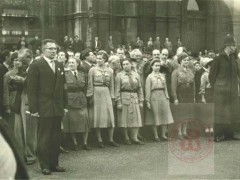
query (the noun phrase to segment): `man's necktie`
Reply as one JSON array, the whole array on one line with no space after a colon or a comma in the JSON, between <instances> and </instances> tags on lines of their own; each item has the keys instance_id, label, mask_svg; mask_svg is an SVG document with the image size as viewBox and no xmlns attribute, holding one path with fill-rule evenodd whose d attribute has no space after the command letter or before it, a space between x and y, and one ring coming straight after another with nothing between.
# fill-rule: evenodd
<instances>
[{"instance_id":1,"label":"man's necktie","mask_svg":"<svg viewBox=\"0 0 240 180\"><path fill-rule=\"evenodd\" d=\"M131 90L135 89L134 88L134 83L131 75L133 74L131 73L127 73L127 74L129 81Z\"/></svg>"},{"instance_id":2,"label":"man's necktie","mask_svg":"<svg viewBox=\"0 0 240 180\"><path fill-rule=\"evenodd\" d=\"M74 75L77 81L77 75L76 71L74 71Z\"/></svg>"},{"instance_id":3,"label":"man's necktie","mask_svg":"<svg viewBox=\"0 0 240 180\"><path fill-rule=\"evenodd\" d=\"M54 60L52 60L50 61L51 67L51 68L55 74L55 64Z\"/></svg>"}]
</instances>

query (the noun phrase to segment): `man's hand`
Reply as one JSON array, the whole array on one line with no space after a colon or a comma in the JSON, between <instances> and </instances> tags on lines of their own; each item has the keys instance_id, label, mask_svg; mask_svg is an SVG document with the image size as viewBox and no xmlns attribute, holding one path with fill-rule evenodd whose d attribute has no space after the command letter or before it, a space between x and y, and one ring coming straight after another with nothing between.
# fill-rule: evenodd
<instances>
[{"instance_id":1,"label":"man's hand","mask_svg":"<svg viewBox=\"0 0 240 180\"><path fill-rule=\"evenodd\" d=\"M64 110L65 115L68 111L68 109L64 109Z\"/></svg>"},{"instance_id":2,"label":"man's hand","mask_svg":"<svg viewBox=\"0 0 240 180\"><path fill-rule=\"evenodd\" d=\"M140 108L143 108L143 102L140 102L139 105Z\"/></svg>"}]
</instances>

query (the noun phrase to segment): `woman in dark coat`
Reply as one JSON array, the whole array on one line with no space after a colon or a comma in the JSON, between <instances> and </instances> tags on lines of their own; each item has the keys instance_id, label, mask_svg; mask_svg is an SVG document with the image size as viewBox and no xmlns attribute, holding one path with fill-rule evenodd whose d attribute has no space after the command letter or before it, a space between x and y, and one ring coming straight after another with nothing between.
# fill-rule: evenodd
<instances>
[{"instance_id":1,"label":"woman in dark coat","mask_svg":"<svg viewBox=\"0 0 240 180\"><path fill-rule=\"evenodd\" d=\"M87 106L86 93L86 89L87 81L86 74L83 73L77 70L79 63L76 59L72 58L70 58L68 64L69 62L69 68L70 70L66 72L65 76L66 76L67 87L68 97L68 112L65 119L63 124L64 126L64 131L72 133L72 137L74 144L74 150L78 150L76 137L75 133L79 132L83 133L83 138L84 144L83 148L86 150L90 150L90 148L87 144L88 135L89 127L89 122Z\"/></svg>"},{"instance_id":2,"label":"woman in dark coat","mask_svg":"<svg viewBox=\"0 0 240 180\"><path fill-rule=\"evenodd\" d=\"M236 50L235 41L232 36L228 35L225 39L225 48L223 52L213 60L209 76L210 83L214 90L214 101L215 109L214 113L215 121L214 119L215 127L215 141L217 142L221 141L224 136L229 138L233 138L233 126L237 127L237 123L239 123L239 115L238 88L239 80L238 82L239 74L238 69L238 65L233 54Z\"/></svg>"}]
</instances>

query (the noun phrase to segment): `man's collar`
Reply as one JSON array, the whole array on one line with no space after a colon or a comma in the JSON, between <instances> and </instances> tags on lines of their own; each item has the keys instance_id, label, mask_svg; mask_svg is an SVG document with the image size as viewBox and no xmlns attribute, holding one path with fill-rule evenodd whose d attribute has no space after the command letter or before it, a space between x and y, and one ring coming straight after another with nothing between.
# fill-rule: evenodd
<instances>
[{"instance_id":1,"label":"man's collar","mask_svg":"<svg viewBox=\"0 0 240 180\"><path fill-rule=\"evenodd\" d=\"M48 58L45 56L42 57L49 63L53 60L52 58L52 60Z\"/></svg>"}]
</instances>

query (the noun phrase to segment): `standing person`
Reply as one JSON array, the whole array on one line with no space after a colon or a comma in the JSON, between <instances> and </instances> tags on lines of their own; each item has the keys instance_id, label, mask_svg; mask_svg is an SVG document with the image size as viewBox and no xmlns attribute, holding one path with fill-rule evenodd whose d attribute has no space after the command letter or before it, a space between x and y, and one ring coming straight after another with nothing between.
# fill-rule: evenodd
<instances>
[{"instance_id":1,"label":"standing person","mask_svg":"<svg viewBox=\"0 0 240 180\"><path fill-rule=\"evenodd\" d=\"M194 103L195 96L194 98L195 91L195 87L194 76L193 72L189 68L189 58L187 54L183 52L178 56L178 62L180 65L178 68L173 71L172 76L171 88L172 92L172 96L174 101L174 105L178 107L176 110L177 110L177 114L176 118L180 119L181 121L181 118L186 118L183 116L188 115L189 105L184 103ZM184 138L188 138L187 131L187 123L185 123L180 126L179 125L178 134L178 135L180 139Z\"/></svg>"},{"instance_id":2,"label":"standing person","mask_svg":"<svg viewBox=\"0 0 240 180\"><path fill-rule=\"evenodd\" d=\"M209 73L211 66L212 61L213 59L208 58L204 58L203 65L204 71L201 77L201 83L200 90L199 94L201 95L201 102L206 104L207 103L213 103L213 91L209 81ZM213 133L213 123L212 121L210 122L205 122L206 126L205 131L205 133Z\"/></svg>"},{"instance_id":3,"label":"standing person","mask_svg":"<svg viewBox=\"0 0 240 180\"><path fill-rule=\"evenodd\" d=\"M152 37L149 37L149 39L147 43L147 47L149 47L152 52L153 48L153 42Z\"/></svg>"},{"instance_id":4,"label":"standing person","mask_svg":"<svg viewBox=\"0 0 240 180\"><path fill-rule=\"evenodd\" d=\"M72 48L74 52L74 53L79 52L80 52L84 49L84 45L82 41L80 40L78 35L75 35L73 43L72 47L73 46Z\"/></svg>"},{"instance_id":5,"label":"standing person","mask_svg":"<svg viewBox=\"0 0 240 180\"><path fill-rule=\"evenodd\" d=\"M239 129L239 110L238 91L238 87L239 81L238 83L239 76L238 65L236 60L234 54L236 50L236 43L235 39L232 35L228 34L224 40L224 51L214 58L210 71L209 75L209 79L210 83L214 90L214 97L213 102L214 100L215 109L214 113L215 113L214 129L215 133L214 134L215 142L219 142L225 138L236 139L240 139L234 135L234 127Z\"/></svg>"},{"instance_id":6,"label":"standing person","mask_svg":"<svg viewBox=\"0 0 240 180\"><path fill-rule=\"evenodd\" d=\"M173 50L172 47L173 49L172 45L171 40L170 42L168 38L165 38L164 46L168 51L170 56L171 54L172 56Z\"/></svg>"},{"instance_id":7,"label":"standing person","mask_svg":"<svg viewBox=\"0 0 240 180\"><path fill-rule=\"evenodd\" d=\"M140 107L143 108L143 94L139 76L137 72L133 72L131 69L131 63L129 60L125 59L122 63L123 71L117 74L115 86L116 90L115 89L115 94L117 103L118 113L118 127L119 127L123 128L124 140L125 138L124 143L130 146L131 142L128 135L128 129L130 129L132 143L139 145L143 145L144 143L138 139L138 135L139 127L142 127L142 121L141 116Z\"/></svg>"},{"instance_id":8,"label":"standing person","mask_svg":"<svg viewBox=\"0 0 240 180\"><path fill-rule=\"evenodd\" d=\"M76 137L76 133L81 132L83 135L83 149L88 150L91 148L87 145L88 135L89 130L90 126L88 115L87 105L86 94L87 81L86 74L77 70L79 63L76 59L70 57L69 62L69 71L66 72L67 94L68 92L68 112L65 119L64 120L63 124L64 128L64 132L68 132L72 134L71 135L74 145L74 150L78 150L78 146Z\"/></svg>"},{"instance_id":9,"label":"standing person","mask_svg":"<svg viewBox=\"0 0 240 180\"><path fill-rule=\"evenodd\" d=\"M160 39L159 37L156 37L156 41L155 39L153 47L154 49L158 49L160 52L161 48L161 44Z\"/></svg>"},{"instance_id":10,"label":"standing person","mask_svg":"<svg viewBox=\"0 0 240 180\"><path fill-rule=\"evenodd\" d=\"M100 40L99 41L99 37L95 37L94 40L93 44L93 48L92 49L97 52L100 50L101 50L102 46L102 44Z\"/></svg>"},{"instance_id":11,"label":"standing person","mask_svg":"<svg viewBox=\"0 0 240 180\"><path fill-rule=\"evenodd\" d=\"M141 40L139 36L138 36L136 41L135 48L137 48L142 52L143 52L143 48L144 44L142 40Z\"/></svg>"},{"instance_id":12,"label":"standing person","mask_svg":"<svg viewBox=\"0 0 240 180\"><path fill-rule=\"evenodd\" d=\"M151 66L153 70L151 74L147 77L146 81L145 90L146 93L145 98L147 104L147 108L151 111L147 111L147 115L150 112L153 118L146 117L145 120L145 125L151 125L154 135L154 140L156 141L160 141L158 134L157 127L161 125L161 134L162 132L161 138L164 140L168 140L167 135L166 137L167 129L167 125L173 123L173 119L172 114L170 108L169 98L166 81L165 74L161 73L160 74L161 63L159 60L155 60L151 62Z\"/></svg>"},{"instance_id":13,"label":"standing person","mask_svg":"<svg viewBox=\"0 0 240 180\"><path fill-rule=\"evenodd\" d=\"M39 49L41 49L41 42L38 36L39 35L35 35L34 39L30 42L32 53L33 51L34 55L36 54L36 50Z\"/></svg>"},{"instance_id":14,"label":"standing person","mask_svg":"<svg viewBox=\"0 0 240 180\"><path fill-rule=\"evenodd\" d=\"M3 51L2 51L0 59L1 60L0 65L0 118L1 120L4 116L4 114L5 110L4 112L3 99L3 94L4 86L3 88L4 82L4 76L8 71L9 67L11 63L11 59L10 52L11 51L5 50Z\"/></svg>"},{"instance_id":15,"label":"standing person","mask_svg":"<svg viewBox=\"0 0 240 180\"><path fill-rule=\"evenodd\" d=\"M16 97L18 86L19 84L15 82L14 83L15 76L18 77L18 72L22 65L22 63L18 58L18 53L16 52L11 55L11 60L10 65L11 69L4 75L3 86L3 104L5 112L4 113L8 122L9 125L13 132L14 132L15 117L14 110L14 104ZM20 144L22 144L23 141L21 140ZM21 137L18 138L22 138L22 135Z\"/></svg>"},{"instance_id":16,"label":"standing person","mask_svg":"<svg viewBox=\"0 0 240 180\"><path fill-rule=\"evenodd\" d=\"M83 60L79 68L85 73L88 74L90 69L96 64L96 57L93 53L92 50L88 49L85 49L81 54L81 59Z\"/></svg>"},{"instance_id":17,"label":"standing person","mask_svg":"<svg viewBox=\"0 0 240 180\"><path fill-rule=\"evenodd\" d=\"M112 36L109 36L108 43L107 51L110 55L110 52L113 52L114 50L114 46Z\"/></svg>"},{"instance_id":18,"label":"standing person","mask_svg":"<svg viewBox=\"0 0 240 180\"><path fill-rule=\"evenodd\" d=\"M181 40L179 36L177 39L177 48L182 47L183 46Z\"/></svg>"},{"instance_id":19,"label":"standing person","mask_svg":"<svg viewBox=\"0 0 240 180\"><path fill-rule=\"evenodd\" d=\"M67 51L68 50L71 43L68 36L66 36L68 35L64 36L63 46L65 51Z\"/></svg>"},{"instance_id":20,"label":"standing person","mask_svg":"<svg viewBox=\"0 0 240 180\"><path fill-rule=\"evenodd\" d=\"M39 117L37 147L37 152L40 165L43 175L50 175L51 171L58 172L64 172L65 168L59 166L58 160L61 137L61 121L65 111L67 113L67 98L66 89L64 88L65 82L65 75L63 65L58 62L54 60L57 50L57 46L55 41L50 39L45 39L42 46L43 52L43 57L39 60L31 64L28 72L27 87L27 91L29 102L29 108L31 115Z\"/></svg>"},{"instance_id":21,"label":"standing person","mask_svg":"<svg viewBox=\"0 0 240 180\"><path fill-rule=\"evenodd\" d=\"M113 140L114 127L115 127L113 108L112 101L113 99L114 101L114 84L113 73L112 69L105 67L105 61L107 61L107 56L104 52L100 52L98 53L97 54L97 66L90 69L88 76L88 83L87 96L90 100L90 104L92 104L92 106L90 110L93 111L92 127L95 128L98 142L98 146L99 148L103 148L105 147L102 141L101 132L101 128L108 128L109 138L109 145L116 147L119 145Z\"/></svg>"}]
</instances>

